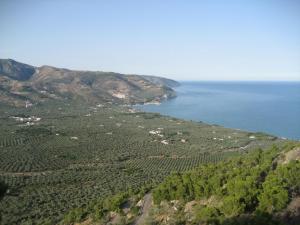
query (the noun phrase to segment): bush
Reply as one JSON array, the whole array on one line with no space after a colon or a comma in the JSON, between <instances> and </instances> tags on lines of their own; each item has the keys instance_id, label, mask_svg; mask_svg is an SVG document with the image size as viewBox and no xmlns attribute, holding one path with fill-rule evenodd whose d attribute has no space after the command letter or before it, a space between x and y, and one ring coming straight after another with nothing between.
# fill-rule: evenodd
<instances>
[{"instance_id":1,"label":"bush","mask_svg":"<svg viewBox=\"0 0 300 225\"><path fill-rule=\"evenodd\" d=\"M82 208L75 208L65 215L63 222L63 224L69 225L77 222L80 222L85 218L86 214Z\"/></svg>"},{"instance_id":2,"label":"bush","mask_svg":"<svg viewBox=\"0 0 300 225\"><path fill-rule=\"evenodd\" d=\"M232 196L227 196L229 197L225 197L223 201L223 205L221 209L225 216L230 217L236 216L244 212L246 207L245 203L241 202L240 199L237 198Z\"/></svg>"},{"instance_id":3,"label":"bush","mask_svg":"<svg viewBox=\"0 0 300 225\"><path fill-rule=\"evenodd\" d=\"M126 202L128 195L129 194L123 193L119 193L121 194L117 194L109 198L105 199L104 203L103 204L104 208L108 210L109 211L113 211L120 212L120 209L123 203L124 204Z\"/></svg>"},{"instance_id":4,"label":"bush","mask_svg":"<svg viewBox=\"0 0 300 225\"><path fill-rule=\"evenodd\" d=\"M196 221L194 221L198 223L215 224L219 224L219 220L217 219L220 215L220 213L218 209L211 207L201 207L195 211Z\"/></svg>"},{"instance_id":5,"label":"bush","mask_svg":"<svg viewBox=\"0 0 300 225\"><path fill-rule=\"evenodd\" d=\"M273 186L268 186L264 185L264 189L261 195L258 197L259 201L259 205L258 209L259 211L271 213L279 211L284 208L285 208L289 200L288 193L289 192L282 187L274 184Z\"/></svg>"}]
</instances>

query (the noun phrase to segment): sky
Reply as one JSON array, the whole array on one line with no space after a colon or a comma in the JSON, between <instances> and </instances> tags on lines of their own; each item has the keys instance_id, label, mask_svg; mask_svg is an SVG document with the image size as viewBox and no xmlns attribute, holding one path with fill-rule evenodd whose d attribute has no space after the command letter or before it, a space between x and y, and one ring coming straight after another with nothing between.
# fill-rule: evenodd
<instances>
[{"instance_id":1,"label":"sky","mask_svg":"<svg viewBox=\"0 0 300 225\"><path fill-rule=\"evenodd\" d=\"M190 0L182 1L172 0L110 0L104 1L76 0L0 0L0 58L10 58L36 66L47 65L72 69L83 70L111 71L130 74L141 74L163 76L179 80L300 80L300 0L294 0Z\"/></svg>"}]
</instances>

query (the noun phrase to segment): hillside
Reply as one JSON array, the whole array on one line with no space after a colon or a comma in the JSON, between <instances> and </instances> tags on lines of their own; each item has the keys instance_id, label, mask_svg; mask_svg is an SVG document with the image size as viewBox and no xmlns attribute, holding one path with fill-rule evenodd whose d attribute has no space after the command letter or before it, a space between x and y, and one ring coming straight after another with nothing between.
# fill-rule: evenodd
<instances>
[{"instance_id":1,"label":"hillside","mask_svg":"<svg viewBox=\"0 0 300 225\"><path fill-rule=\"evenodd\" d=\"M259 224L269 225L282 224L291 224L295 225L300 223L300 166L299 157L289 158L288 155L293 154L299 155L300 151L300 145L288 145L282 148L274 146L264 151L259 149L246 156L214 165L210 165L202 166L189 172L174 174L153 190L153 195L154 201L158 208L150 218L164 224L169 224L167 217L174 220L175 214L178 221L185 221L185 224L228 224L237 225L250 224L254 225ZM175 207L182 210L171 210ZM166 213L166 208L170 209Z\"/></svg>"},{"instance_id":2,"label":"hillside","mask_svg":"<svg viewBox=\"0 0 300 225\"><path fill-rule=\"evenodd\" d=\"M164 78L149 76L127 75L117 73L107 72L77 71L46 66L36 67L17 62L10 59L0 59L0 103L18 106L22 106L29 105L55 99L58 100L75 100L93 103L112 102L127 104L141 103L153 101L161 101L173 97L176 95L172 88L178 84L177 82Z\"/></svg>"},{"instance_id":3,"label":"hillside","mask_svg":"<svg viewBox=\"0 0 300 225\"><path fill-rule=\"evenodd\" d=\"M97 224L125 224L144 225L159 224L170 225L181 224L192 225L196 224L202 225L300 225L300 145L296 143L290 143L280 147L275 146L263 150L258 149L235 158L214 164L206 164L187 172L175 172L158 185L153 188L144 189L139 192L126 192L101 200L96 201L87 206L70 211L65 217L62 224L71 224L78 221L86 225ZM290 155L296 156L291 159Z\"/></svg>"}]
</instances>

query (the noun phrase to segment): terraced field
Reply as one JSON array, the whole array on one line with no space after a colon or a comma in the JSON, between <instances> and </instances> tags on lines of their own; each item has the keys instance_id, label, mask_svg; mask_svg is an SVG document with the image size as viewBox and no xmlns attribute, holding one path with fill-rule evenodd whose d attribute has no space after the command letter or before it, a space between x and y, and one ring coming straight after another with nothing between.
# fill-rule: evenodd
<instances>
[{"instance_id":1,"label":"terraced field","mask_svg":"<svg viewBox=\"0 0 300 225\"><path fill-rule=\"evenodd\" d=\"M8 189L0 203L1 224L52 224L61 220L63 214L70 209L86 205L95 198L101 198L130 188L135 189L147 184L159 182L173 171L180 171L189 170L201 164L209 162L217 162L243 153L257 147L263 147L284 141L274 137L259 133L250 133L237 130L227 129L219 126L180 120L151 113L136 112L126 106L119 106L106 103L95 105L78 104L66 102L51 102L46 105L40 105L27 108L16 108L0 107L0 180L8 185ZM33 117L42 119L35 121L27 122L17 120L16 117L26 119Z\"/></svg>"}]
</instances>

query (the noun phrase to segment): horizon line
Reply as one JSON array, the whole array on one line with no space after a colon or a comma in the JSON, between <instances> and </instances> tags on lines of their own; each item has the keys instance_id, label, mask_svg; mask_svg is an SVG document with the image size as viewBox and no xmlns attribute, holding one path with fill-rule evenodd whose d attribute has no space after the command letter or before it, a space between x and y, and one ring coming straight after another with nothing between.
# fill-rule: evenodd
<instances>
[{"instance_id":1,"label":"horizon line","mask_svg":"<svg viewBox=\"0 0 300 225\"><path fill-rule=\"evenodd\" d=\"M58 66L58 67L53 65L45 64L37 66L38 65L33 65L30 63L25 62L14 59L15 58L1 58L0 59L5 60L11 60L20 63L26 64L35 67L40 67L47 66L56 68L61 69L71 70L78 71L82 71L99 72L114 73L126 75L151 76L159 77L168 79L173 80L179 82L300 82L300 79L296 80L292 79L288 80L265 80L247 79L243 80L235 79L217 79L213 80L205 79L186 79L188 80L181 79L171 78L168 76L162 75L158 75L138 73L129 73L116 71L104 70L83 69L77 69L61 66L63 67Z\"/></svg>"},{"instance_id":2,"label":"horizon line","mask_svg":"<svg viewBox=\"0 0 300 225\"><path fill-rule=\"evenodd\" d=\"M299 80L237 80L239 79L234 80L230 79L226 80L221 79L219 80L206 80L202 79L198 80L192 80L186 79L188 80L177 80L175 81L182 82L300 82L300 78ZM168 79L170 79L169 77Z\"/></svg>"}]
</instances>

